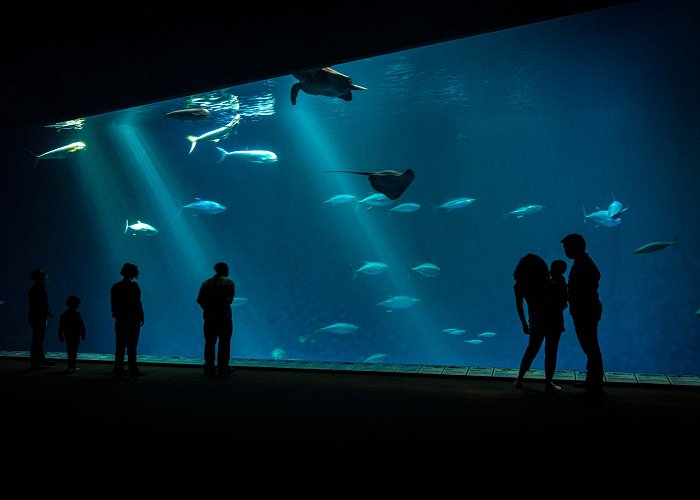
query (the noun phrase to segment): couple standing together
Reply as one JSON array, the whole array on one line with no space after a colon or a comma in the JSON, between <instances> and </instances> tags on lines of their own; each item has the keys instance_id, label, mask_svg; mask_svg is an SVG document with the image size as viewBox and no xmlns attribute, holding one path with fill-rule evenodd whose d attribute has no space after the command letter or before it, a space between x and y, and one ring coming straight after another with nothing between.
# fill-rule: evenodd
<instances>
[{"instance_id":1,"label":"couple standing together","mask_svg":"<svg viewBox=\"0 0 700 500\"><path fill-rule=\"evenodd\" d=\"M542 258L530 253L520 259L513 274L515 281L514 290L517 310L524 332L528 337L528 344L522 358L519 373L514 383L517 388L523 387L524 378L544 341L545 347L545 392L558 392L562 388L553 382L560 336L564 329L563 312L568 303L578 340L587 360L586 368L587 372L586 381L574 384L592 394L603 394L603 362L598 340L598 324L602 315L602 306L598 294L600 272L586 251L586 242L580 234L572 233L561 239L566 256L573 261L567 284L563 275L566 269L566 262L556 259L550 268ZM525 316L523 301L527 304L528 320Z\"/></svg>"}]
</instances>

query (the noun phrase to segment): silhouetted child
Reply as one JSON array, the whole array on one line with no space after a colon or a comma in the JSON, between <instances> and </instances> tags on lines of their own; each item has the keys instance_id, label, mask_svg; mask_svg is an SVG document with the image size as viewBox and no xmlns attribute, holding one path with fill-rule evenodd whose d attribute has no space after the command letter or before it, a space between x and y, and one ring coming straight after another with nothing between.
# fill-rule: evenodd
<instances>
[{"instance_id":1,"label":"silhouetted child","mask_svg":"<svg viewBox=\"0 0 700 500\"><path fill-rule=\"evenodd\" d=\"M567 263L559 259L551 261L550 268L550 279L554 289L553 293L557 314L558 331L561 333L565 330L564 323L564 318L563 311L567 308L568 299L567 284L564 275L567 269Z\"/></svg>"},{"instance_id":2,"label":"silhouetted child","mask_svg":"<svg viewBox=\"0 0 700 500\"><path fill-rule=\"evenodd\" d=\"M85 341L86 335L86 329L80 313L78 312L78 308L81 302L79 298L75 296L69 296L66 300L67 309L60 315L58 334L60 341L66 344L68 366L67 371L73 373L80 371L76 366L78 349L81 339Z\"/></svg>"}]
</instances>

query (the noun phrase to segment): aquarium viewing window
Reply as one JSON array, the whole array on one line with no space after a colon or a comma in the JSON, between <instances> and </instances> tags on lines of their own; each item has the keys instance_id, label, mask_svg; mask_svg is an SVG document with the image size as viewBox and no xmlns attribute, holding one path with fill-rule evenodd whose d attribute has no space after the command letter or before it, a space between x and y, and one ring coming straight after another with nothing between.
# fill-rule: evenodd
<instances>
[{"instance_id":1,"label":"aquarium viewing window","mask_svg":"<svg viewBox=\"0 0 700 500\"><path fill-rule=\"evenodd\" d=\"M203 355L202 314L195 300L201 282L212 275L215 262L226 261L236 285L232 357L245 358L517 368L527 342L515 311L513 269L525 253L567 261L560 240L569 233L582 233L601 272L600 295L604 307L599 336L606 371L700 373L699 219L700 179L700 18L686 14L693 2L642 1L336 65L330 71L302 72L18 132L7 171L14 184L7 198L7 282L3 295L1 349L29 349L26 300L30 270L40 265L49 272L48 294L53 311L61 312L67 296L78 295L88 334L80 352L111 354L115 345L108 293L124 262L137 263L145 315L139 346L140 354L197 357ZM584 371L585 362L567 309L557 367ZM48 325L46 351L62 351L55 317ZM532 366L542 368L542 353Z\"/></svg>"}]
</instances>

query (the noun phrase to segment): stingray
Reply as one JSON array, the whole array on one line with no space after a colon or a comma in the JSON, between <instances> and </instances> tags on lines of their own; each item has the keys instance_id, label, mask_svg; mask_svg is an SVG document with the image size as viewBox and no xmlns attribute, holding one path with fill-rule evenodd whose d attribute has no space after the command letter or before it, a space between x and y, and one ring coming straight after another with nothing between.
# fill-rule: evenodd
<instances>
[{"instance_id":1,"label":"stingray","mask_svg":"<svg viewBox=\"0 0 700 500\"><path fill-rule=\"evenodd\" d=\"M413 170L409 168L402 173L392 170L387 170L376 172L344 171L346 170L326 171L320 173L331 173L335 172L342 173L349 173L368 176L371 185L373 189L383 194L388 198L392 200L398 199L413 181L415 177Z\"/></svg>"}]
</instances>

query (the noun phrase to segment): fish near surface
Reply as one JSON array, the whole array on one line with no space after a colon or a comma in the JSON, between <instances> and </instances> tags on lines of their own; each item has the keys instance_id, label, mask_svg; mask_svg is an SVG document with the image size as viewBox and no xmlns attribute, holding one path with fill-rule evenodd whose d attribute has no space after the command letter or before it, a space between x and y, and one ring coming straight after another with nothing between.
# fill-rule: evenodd
<instances>
[{"instance_id":1,"label":"fish near surface","mask_svg":"<svg viewBox=\"0 0 700 500\"><path fill-rule=\"evenodd\" d=\"M191 141L191 148L188 154L192 153L198 143L202 141L208 141L217 142L228 137L232 132L236 131L238 126L240 123L241 115L237 114L229 123L222 127L210 131L198 136L187 136L187 139Z\"/></svg>"},{"instance_id":2,"label":"fish near surface","mask_svg":"<svg viewBox=\"0 0 700 500\"><path fill-rule=\"evenodd\" d=\"M86 148L86 143L78 141L46 152L35 156L33 168L37 166L35 165L41 160L47 160L66 159L71 154Z\"/></svg>"},{"instance_id":3,"label":"fish near surface","mask_svg":"<svg viewBox=\"0 0 700 500\"><path fill-rule=\"evenodd\" d=\"M415 178L415 172L410 168L401 173L393 170L387 170L375 172L350 171L344 170L324 171L320 173L348 173L367 176L372 187L376 191L384 195L391 200L395 200L399 198L413 181Z\"/></svg>"},{"instance_id":4,"label":"fish near surface","mask_svg":"<svg viewBox=\"0 0 700 500\"><path fill-rule=\"evenodd\" d=\"M189 108L177 110L172 111L164 113L164 117L176 119L183 121L184 120L197 120L206 119L210 117L209 109L198 107L193 108Z\"/></svg>"}]
</instances>

